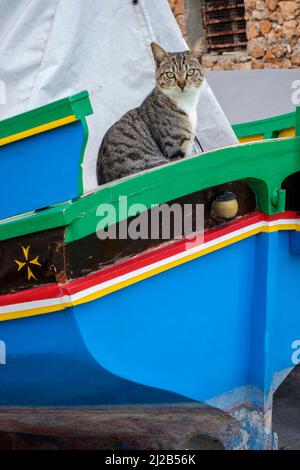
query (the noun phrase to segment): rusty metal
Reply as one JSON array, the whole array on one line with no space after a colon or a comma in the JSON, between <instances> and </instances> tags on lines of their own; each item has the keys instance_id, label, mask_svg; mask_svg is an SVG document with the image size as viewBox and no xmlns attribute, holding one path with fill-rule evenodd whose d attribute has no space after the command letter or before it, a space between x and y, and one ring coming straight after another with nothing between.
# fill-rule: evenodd
<instances>
[{"instance_id":1,"label":"rusty metal","mask_svg":"<svg viewBox=\"0 0 300 470\"><path fill-rule=\"evenodd\" d=\"M208 5L205 7L207 12L212 11L218 11L236 8L243 7L244 7L244 3L242 2L235 3L235 2L230 3L226 2L222 2L223 4L219 6L217 6L217 4Z\"/></svg>"},{"instance_id":2,"label":"rusty metal","mask_svg":"<svg viewBox=\"0 0 300 470\"><path fill-rule=\"evenodd\" d=\"M216 37L225 36L229 35L240 34L244 32L244 30L242 29L237 29L239 30L228 31L224 31L209 33L207 34L207 38Z\"/></svg>"}]
</instances>

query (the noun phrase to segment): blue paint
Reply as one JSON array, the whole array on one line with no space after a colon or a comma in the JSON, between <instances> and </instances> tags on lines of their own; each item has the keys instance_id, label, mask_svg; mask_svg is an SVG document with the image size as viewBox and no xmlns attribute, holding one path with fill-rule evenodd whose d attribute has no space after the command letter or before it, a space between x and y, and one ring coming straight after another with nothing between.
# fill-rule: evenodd
<instances>
[{"instance_id":1,"label":"blue paint","mask_svg":"<svg viewBox=\"0 0 300 470\"><path fill-rule=\"evenodd\" d=\"M0 406L85 406L142 404L147 403L155 404L168 403L189 403L190 400L175 394L137 384L119 377L104 368L100 363L96 362L85 345L82 336L79 331L73 309L69 309L68 313L60 312L38 317L33 317L7 322L0 324L0 336L6 344L7 352L7 364L0 367Z\"/></svg>"},{"instance_id":2,"label":"blue paint","mask_svg":"<svg viewBox=\"0 0 300 470\"><path fill-rule=\"evenodd\" d=\"M293 366L291 360L293 340L300 339L300 318L298 304L300 269L299 257L289 251L289 232L260 234L89 303L62 312L0 323L0 339L6 342L7 364L0 367L0 406L74 406L188 404L192 402L206 402L214 398L214 405L224 409L239 406L243 400L263 409L271 389L274 374ZM231 393L240 388L245 395ZM261 403L257 403L257 396L262 396ZM270 268L275 276L270 277Z\"/></svg>"},{"instance_id":3,"label":"blue paint","mask_svg":"<svg viewBox=\"0 0 300 470\"><path fill-rule=\"evenodd\" d=\"M290 252L296 255L300 255L300 232L293 231L295 232L290 232Z\"/></svg>"},{"instance_id":4,"label":"blue paint","mask_svg":"<svg viewBox=\"0 0 300 470\"><path fill-rule=\"evenodd\" d=\"M256 241L256 248L254 260L254 265L255 277L253 295L249 301L252 305L249 364L248 379L250 384L256 387L263 392L263 402L267 400L273 378L272 359L272 346L273 322L277 313L278 270L278 260L279 240L283 234L275 232L269 235L263 233L257 236Z\"/></svg>"},{"instance_id":5,"label":"blue paint","mask_svg":"<svg viewBox=\"0 0 300 470\"><path fill-rule=\"evenodd\" d=\"M114 373L130 380L175 392L196 400L203 401L244 384L247 379L247 365L249 350L249 332L251 309L248 298L252 296L253 276L253 257L255 245L255 237L173 269L105 297L92 308L87 304L75 309L75 313L81 333L95 359ZM224 272L225 265L231 268Z\"/></svg>"},{"instance_id":6,"label":"blue paint","mask_svg":"<svg viewBox=\"0 0 300 470\"><path fill-rule=\"evenodd\" d=\"M81 152L84 142L84 131L82 123L78 121L35 136L0 147L0 198L1 202L0 209L0 219L31 211L75 198L79 195L79 180L80 174Z\"/></svg>"},{"instance_id":7,"label":"blue paint","mask_svg":"<svg viewBox=\"0 0 300 470\"><path fill-rule=\"evenodd\" d=\"M281 234L278 255L278 280L277 303L278 307L274 321L274 332L272 352L273 352L273 370L278 371L295 366L292 362L292 355L294 351L291 344L296 340L300 340L300 308L299 301L300 259L298 254L289 252L289 233L285 232Z\"/></svg>"}]
</instances>

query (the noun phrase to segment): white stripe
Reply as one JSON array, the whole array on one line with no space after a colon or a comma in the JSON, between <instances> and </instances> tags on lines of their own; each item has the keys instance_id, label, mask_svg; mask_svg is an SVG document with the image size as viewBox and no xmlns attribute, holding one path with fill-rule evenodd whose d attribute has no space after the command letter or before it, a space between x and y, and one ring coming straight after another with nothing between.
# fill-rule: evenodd
<instances>
[{"instance_id":1,"label":"white stripe","mask_svg":"<svg viewBox=\"0 0 300 470\"><path fill-rule=\"evenodd\" d=\"M205 250L219 244L236 237L260 228L271 227L278 225L284 226L293 224L300 226L300 219L279 219L281 220L267 221L261 221L234 231L205 243L200 244L182 252L138 269L88 288L69 296L65 295L60 297L45 299L36 301L32 301L9 305L0 307L1 314L13 313L28 310L54 306L61 304L63 305L72 303L92 294L99 292L107 288L128 280L157 268L181 259L196 253L200 253Z\"/></svg>"},{"instance_id":2,"label":"white stripe","mask_svg":"<svg viewBox=\"0 0 300 470\"><path fill-rule=\"evenodd\" d=\"M77 301L84 297L95 293L95 292L103 290L116 284L130 279L145 273L149 271L160 267L175 261L179 260L188 256L204 250L220 243L234 237L244 233L250 231L250 227L261 226L261 222L245 228L248 230L240 229L231 233L202 244L191 248L182 252L164 259L148 265L131 272L104 282L81 291L71 296L72 301Z\"/></svg>"},{"instance_id":3,"label":"white stripe","mask_svg":"<svg viewBox=\"0 0 300 470\"><path fill-rule=\"evenodd\" d=\"M71 296L71 301L76 301L81 299L86 296L99 292L109 287L145 273L152 270L181 259L193 254L201 252L209 248L241 235L245 234L251 231L262 227L278 225L274 221L268 222L261 221L249 226L247 226L240 229L207 242L189 249L182 252L159 261L148 265L131 272L83 290ZM286 222L279 224L282 225L286 225ZM288 219L290 224L292 219Z\"/></svg>"},{"instance_id":4,"label":"white stripe","mask_svg":"<svg viewBox=\"0 0 300 470\"><path fill-rule=\"evenodd\" d=\"M68 296L62 296L60 297L52 298L35 301L24 302L22 303L13 304L6 306L0 306L1 314L12 313L21 311L26 310L35 309L47 306L48 307L54 306L56 305L68 303L70 301L70 297Z\"/></svg>"}]
</instances>

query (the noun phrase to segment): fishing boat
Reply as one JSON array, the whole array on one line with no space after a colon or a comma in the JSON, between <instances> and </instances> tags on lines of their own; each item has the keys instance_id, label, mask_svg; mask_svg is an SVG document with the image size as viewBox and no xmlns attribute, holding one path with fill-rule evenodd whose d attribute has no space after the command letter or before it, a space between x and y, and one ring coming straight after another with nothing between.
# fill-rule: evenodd
<instances>
[{"instance_id":1,"label":"fishing boat","mask_svg":"<svg viewBox=\"0 0 300 470\"><path fill-rule=\"evenodd\" d=\"M186 444L186 439L201 433L216 439L227 449L276 449L277 441L272 429L272 401L274 392L295 366L300 342L300 327L298 297L300 269L300 226L298 189L300 177L300 109L289 115L234 127L241 143L206 152L101 186L88 193L83 193L81 164L88 139L87 116L93 112L88 93L84 92L0 122L0 254L0 430L10 430L8 418L13 411L23 413L34 408L39 413L83 410L98 411L107 427L140 429L148 422L148 433L167 427L177 446ZM146 213L151 214L153 204L198 203L204 205L204 233L192 241L184 237L165 240L100 239L98 235L99 205L110 204L115 210L117 227L133 219L120 209L121 197L126 197L128 205L143 204ZM221 191L233 194L237 209L233 217L212 218L212 205ZM180 442L175 437L176 426L181 429ZM22 424L19 429L29 431L31 426Z\"/></svg>"}]
</instances>

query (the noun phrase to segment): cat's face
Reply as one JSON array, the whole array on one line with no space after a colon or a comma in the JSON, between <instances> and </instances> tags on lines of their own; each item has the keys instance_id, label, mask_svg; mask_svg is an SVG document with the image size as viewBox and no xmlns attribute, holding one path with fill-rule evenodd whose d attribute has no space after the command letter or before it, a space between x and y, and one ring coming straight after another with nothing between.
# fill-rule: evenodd
<instances>
[{"instance_id":1,"label":"cat's face","mask_svg":"<svg viewBox=\"0 0 300 470\"><path fill-rule=\"evenodd\" d=\"M156 79L157 85L163 93L171 97L181 96L198 90L202 83L204 78L201 63L204 47L204 39L200 38L190 51L174 53L167 52L155 43L152 43L151 46L156 65Z\"/></svg>"}]
</instances>

